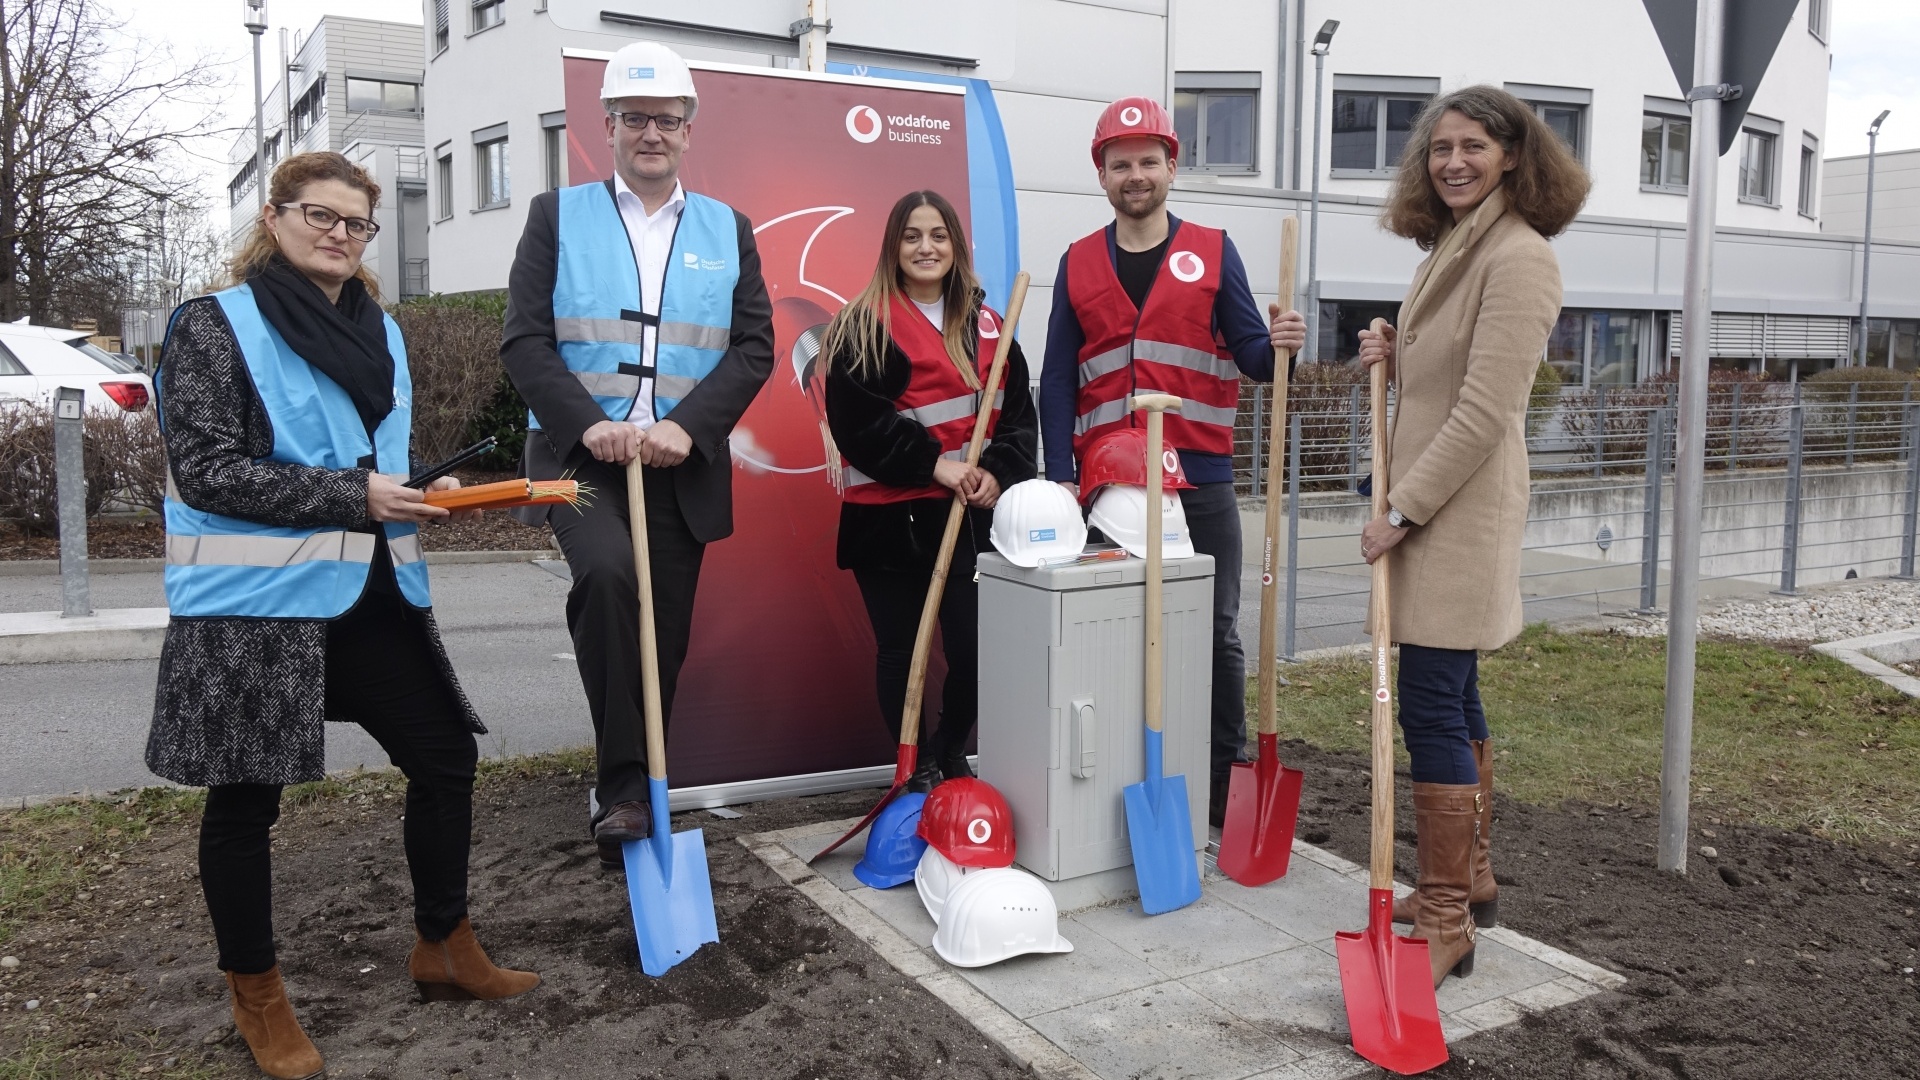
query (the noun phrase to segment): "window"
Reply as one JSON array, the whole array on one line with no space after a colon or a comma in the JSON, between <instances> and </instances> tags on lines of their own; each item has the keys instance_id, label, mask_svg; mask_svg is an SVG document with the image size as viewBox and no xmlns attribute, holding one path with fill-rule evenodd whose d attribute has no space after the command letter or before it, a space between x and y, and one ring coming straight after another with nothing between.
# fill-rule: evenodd
<instances>
[{"instance_id":1,"label":"window","mask_svg":"<svg viewBox=\"0 0 1920 1080\"><path fill-rule=\"evenodd\" d=\"M436 150L435 174L438 202L436 221L449 219L454 212L453 161L452 154L448 146L444 144Z\"/></svg>"},{"instance_id":2,"label":"window","mask_svg":"<svg viewBox=\"0 0 1920 1080\"><path fill-rule=\"evenodd\" d=\"M1827 0L1808 0L1807 9L1807 30L1824 43L1829 39L1829 26L1830 6Z\"/></svg>"},{"instance_id":3,"label":"window","mask_svg":"<svg viewBox=\"0 0 1920 1080\"><path fill-rule=\"evenodd\" d=\"M257 160L250 156L242 165L228 186L230 206L237 206L244 200L254 184L257 168Z\"/></svg>"},{"instance_id":4,"label":"window","mask_svg":"<svg viewBox=\"0 0 1920 1080\"><path fill-rule=\"evenodd\" d=\"M1333 104L1330 165L1335 176L1341 173L1386 174L1396 165L1405 147L1415 120L1429 98L1409 97L1335 91Z\"/></svg>"},{"instance_id":5,"label":"window","mask_svg":"<svg viewBox=\"0 0 1920 1080\"><path fill-rule=\"evenodd\" d=\"M546 190L554 190L568 185L567 172L568 166L564 112L542 114Z\"/></svg>"},{"instance_id":6,"label":"window","mask_svg":"<svg viewBox=\"0 0 1920 1080\"><path fill-rule=\"evenodd\" d=\"M1253 174L1259 170L1256 164L1259 74L1255 72L1193 72L1176 74L1173 117L1182 148L1178 164L1181 169L1210 173Z\"/></svg>"},{"instance_id":7,"label":"window","mask_svg":"<svg viewBox=\"0 0 1920 1080\"><path fill-rule=\"evenodd\" d=\"M504 22L504 0L471 0L472 16L472 32L477 33Z\"/></svg>"},{"instance_id":8,"label":"window","mask_svg":"<svg viewBox=\"0 0 1920 1080\"><path fill-rule=\"evenodd\" d=\"M476 142L477 210L508 205L510 201L508 142L505 136Z\"/></svg>"},{"instance_id":9,"label":"window","mask_svg":"<svg viewBox=\"0 0 1920 1080\"><path fill-rule=\"evenodd\" d=\"M4 345L0 345L0 376L23 376L31 374L27 368Z\"/></svg>"},{"instance_id":10,"label":"window","mask_svg":"<svg viewBox=\"0 0 1920 1080\"><path fill-rule=\"evenodd\" d=\"M1817 138L1809 133L1803 133L1803 144L1800 152L1799 167L1798 210L1801 215L1811 218L1817 218L1817 185L1819 173L1819 155Z\"/></svg>"},{"instance_id":11,"label":"window","mask_svg":"<svg viewBox=\"0 0 1920 1080\"><path fill-rule=\"evenodd\" d=\"M350 77L346 80L348 108L350 112L378 111L417 114L420 110L420 87L412 83L400 81L385 81Z\"/></svg>"},{"instance_id":12,"label":"window","mask_svg":"<svg viewBox=\"0 0 1920 1080\"><path fill-rule=\"evenodd\" d=\"M290 119L290 139L297 139L301 137L325 116L325 76L321 75L293 104Z\"/></svg>"},{"instance_id":13,"label":"window","mask_svg":"<svg viewBox=\"0 0 1920 1080\"><path fill-rule=\"evenodd\" d=\"M1570 387L1627 386L1638 382L1642 341L1648 315L1642 312L1562 310L1550 335L1544 359L1560 373L1563 385Z\"/></svg>"},{"instance_id":14,"label":"window","mask_svg":"<svg viewBox=\"0 0 1920 1080\"><path fill-rule=\"evenodd\" d=\"M1868 323L1867 354L1867 367L1891 367L1912 373L1920 361L1920 320L1869 318ZM1891 347L1891 365L1888 359Z\"/></svg>"},{"instance_id":15,"label":"window","mask_svg":"<svg viewBox=\"0 0 1920 1080\"><path fill-rule=\"evenodd\" d=\"M1640 180L1643 189L1685 193L1688 181L1688 146L1690 135L1690 120L1685 112L1685 106L1676 102L1670 107L1673 111L1647 112L1643 114Z\"/></svg>"},{"instance_id":16,"label":"window","mask_svg":"<svg viewBox=\"0 0 1920 1080\"><path fill-rule=\"evenodd\" d=\"M1739 197L1741 201L1773 205L1777 205L1775 176L1775 147L1778 139L1772 134L1750 130L1744 130L1739 171Z\"/></svg>"},{"instance_id":17,"label":"window","mask_svg":"<svg viewBox=\"0 0 1920 1080\"><path fill-rule=\"evenodd\" d=\"M1553 130L1576 157L1584 161L1586 156L1586 118L1593 94L1587 89L1508 82L1504 88L1527 103L1549 128Z\"/></svg>"},{"instance_id":18,"label":"window","mask_svg":"<svg viewBox=\"0 0 1920 1080\"><path fill-rule=\"evenodd\" d=\"M449 0L433 0L434 18L433 22L434 48L435 55L448 47L450 37L449 16Z\"/></svg>"}]
</instances>

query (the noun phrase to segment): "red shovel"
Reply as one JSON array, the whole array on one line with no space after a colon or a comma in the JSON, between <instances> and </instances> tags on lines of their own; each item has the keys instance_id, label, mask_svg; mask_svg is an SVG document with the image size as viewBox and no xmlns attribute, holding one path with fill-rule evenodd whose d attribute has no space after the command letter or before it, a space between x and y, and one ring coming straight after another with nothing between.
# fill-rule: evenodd
<instances>
[{"instance_id":1,"label":"red shovel","mask_svg":"<svg viewBox=\"0 0 1920 1080\"><path fill-rule=\"evenodd\" d=\"M1369 619L1372 629L1374 680L1372 711L1372 817L1367 930L1336 933L1336 950L1353 1049L1362 1057L1387 1070L1406 1076L1427 1071L1449 1060L1440 1023L1427 942L1392 932L1394 782L1390 660L1391 632L1387 553L1373 561ZM1372 515L1376 518L1388 511L1389 454L1386 433L1386 365L1377 363L1371 370L1372 446ZM1370 329L1381 333L1385 320L1375 319Z\"/></svg>"},{"instance_id":2,"label":"red shovel","mask_svg":"<svg viewBox=\"0 0 1920 1080\"><path fill-rule=\"evenodd\" d=\"M934 627L937 623L945 585L966 508L965 496L955 493L920 619L910 665L895 772L891 785L872 810L848 832L808 860L810 864L836 850L868 826L903 788L915 771L925 678ZM1001 387L1010 350L1029 284L1029 275L1023 271L1016 276L968 446L967 465L976 466L984 448L986 428Z\"/></svg>"},{"instance_id":3,"label":"red shovel","mask_svg":"<svg viewBox=\"0 0 1920 1080\"><path fill-rule=\"evenodd\" d=\"M1237 762L1232 766L1217 863L1221 872L1242 885L1252 887L1274 881L1287 873L1302 792L1303 771L1282 765L1277 756L1277 674L1276 669L1278 602L1275 549L1280 532L1280 496L1274 477L1282 473L1286 442L1289 353L1276 348L1267 468L1265 541L1263 546L1258 679L1258 753L1255 762ZM1279 303L1289 304L1294 293L1298 238L1298 218L1290 215L1282 220Z\"/></svg>"}]
</instances>

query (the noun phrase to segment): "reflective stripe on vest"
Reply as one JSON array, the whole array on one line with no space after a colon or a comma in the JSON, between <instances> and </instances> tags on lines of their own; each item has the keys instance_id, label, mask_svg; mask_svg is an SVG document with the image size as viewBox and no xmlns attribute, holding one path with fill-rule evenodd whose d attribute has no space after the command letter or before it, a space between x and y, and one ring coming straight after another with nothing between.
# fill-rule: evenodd
<instances>
[{"instance_id":1,"label":"reflective stripe on vest","mask_svg":"<svg viewBox=\"0 0 1920 1080\"><path fill-rule=\"evenodd\" d=\"M169 470L166 497L165 585L170 611L176 617L336 618L353 605L364 591L376 544L375 534L328 527L284 527L200 510L186 504ZM388 348L395 362L394 407L369 440L363 421L346 392L298 355L261 315L248 286L242 285L214 294L233 332L273 430L274 446L265 460L336 470L356 469L371 454L376 471L402 476L410 471L411 379L403 339L393 319L384 319ZM431 605L426 566L415 524L384 524L397 582L408 602L423 608ZM164 397L165 364L155 377L156 396Z\"/></svg>"},{"instance_id":2,"label":"reflective stripe on vest","mask_svg":"<svg viewBox=\"0 0 1920 1080\"><path fill-rule=\"evenodd\" d=\"M1068 293L1085 338L1078 357L1075 438L1075 457L1083 456L1088 445L1114 426L1144 424L1125 408L1131 394L1158 391L1182 397L1184 409L1166 414L1166 439L1176 449L1230 455L1240 376L1232 360L1221 355L1213 330L1213 311L1219 288L1224 232L1182 221L1175 230L1142 309L1136 308L1117 278L1104 229L1074 243L1068 253Z\"/></svg>"},{"instance_id":3,"label":"reflective stripe on vest","mask_svg":"<svg viewBox=\"0 0 1920 1080\"><path fill-rule=\"evenodd\" d=\"M894 402L898 415L920 425L940 443L942 459L965 461L982 393L968 386L946 351L944 336L917 307L897 299L890 313L891 337L912 366L906 388ZM881 504L951 495L949 490L936 484L912 488L897 487L877 482L843 459L844 501L865 504ZM975 343L976 375L984 387L999 336L1000 317L983 306L978 319L980 332ZM1007 392L1003 388L996 393L985 440L989 443Z\"/></svg>"},{"instance_id":4,"label":"reflective stripe on vest","mask_svg":"<svg viewBox=\"0 0 1920 1080\"><path fill-rule=\"evenodd\" d=\"M733 292L739 276L738 234L733 210L716 200L688 192L675 229L657 315L646 314L635 253L613 195L603 181L560 189L553 311L556 346L564 362L610 419L627 420L646 376L644 344L654 334L653 418L665 418L721 360L730 344ZM530 427L539 428L538 419L530 415Z\"/></svg>"}]
</instances>

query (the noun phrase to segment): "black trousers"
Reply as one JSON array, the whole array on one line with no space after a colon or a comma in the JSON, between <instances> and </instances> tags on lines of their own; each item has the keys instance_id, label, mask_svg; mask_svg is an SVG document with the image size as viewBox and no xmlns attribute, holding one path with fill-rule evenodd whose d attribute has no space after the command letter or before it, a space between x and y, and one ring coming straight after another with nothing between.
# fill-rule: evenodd
<instances>
[{"instance_id":1,"label":"black trousers","mask_svg":"<svg viewBox=\"0 0 1920 1080\"><path fill-rule=\"evenodd\" d=\"M1231 482L1206 483L1180 492L1181 504L1196 552L1214 558L1211 729L1211 769L1214 780L1227 776L1233 762L1242 758L1246 741L1246 657L1238 633L1243 539L1237 502Z\"/></svg>"},{"instance_id":2,"label":"black trousers","mask_svg":"<svg viewBox=\"0 0 1920 1080\"><path fill-rule=\"evenodd\" d=\"M597 489L592 504L578 511L556 506L549 520L573 575L566 615L596 737L597 759L596 799L602 816L616 803L647 800L647 780L638 628L639 606L624 467L591 461L576 474ZM687 654L696 590L705 547L689 530L665 471L646 467L643 478L663 721L671 718L678 674Z\"/></svg>"},{"instance_id":3,"label":"black trousers","mask_svg":"<svg viewBox=\"0 0 1920 1080\"><path fill-rule=\"evenodd\" d=\"M939 615L942 647L947 666L937 730L929 733L923 725L918 743L931 756L964 752L976 721L978 696L978 590L973 578L973 555L956 552L945 587ZM882 716L896 744L900 735L912 651L932 572L915 573L857 567L854 573L876 637L876 687Z\"/></svg>"},{"instance_id":4,"label":"black trousers","mask_svg":"<svg viewBox=\"0 0 1920 1080\"><path fill-rule=\"evenodd\" d=\"M427 940L444 940L467 914L467 880L477 746L429 644L423 617L395 595L369 590L351 612L329 625L325 698L328 719L357 722L374 737L407 779L403 839L413 886L415 926ZM280 785L236 784L209 787L199 842L201 884L214 927L221 969L255 975L276 965L271 908L270 829L279 818Z\"/></svg>"},{"instance_id":5,"label":"black trousers","mask_svg":"<svg viewBox=\"0 0 1920 1080\"><path fill-rule=\"evenodd\" d=\"M1470 742L1489 738L1489 731L1477 686L1477 651L1401 644L1398 670L1399 720L1411 761L1411 777L1414 782L1461 785L1478 783L1478 768Z\"/></svg>"}]
</instances>

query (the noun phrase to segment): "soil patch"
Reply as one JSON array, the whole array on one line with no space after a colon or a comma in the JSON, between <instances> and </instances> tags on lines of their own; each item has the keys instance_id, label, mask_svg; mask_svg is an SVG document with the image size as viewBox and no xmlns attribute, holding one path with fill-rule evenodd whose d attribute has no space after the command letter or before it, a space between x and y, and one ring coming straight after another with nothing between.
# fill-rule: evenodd
<instances>
[{"instance_id":1,"label":"soil patch","mask_svg":"<svg viewBox=\"0 0 1920 1080\"><path fill-rule=\"evenodd\" d=\"M1536 1078L1920 1077L1920 993L1914 969L1920 966L1920 847L1850 847L1798 832L1716 822L1711 810L1696 807L1689 873L1685 878L1656 870L1657 808L1575 803L1549 809L1496 798L1493 857L1501 892L1501 924L1628 976L1627 986L1457 1043L1450 1064L1431 1075ZM1367 758L1293 742L1282 748L1281 758L1307 772L1298 835L1363 864L1368 857ZM1414 864L1410 778L1398 776L1396 867L1409 880Z\"/></svg>"}]
</instances>

